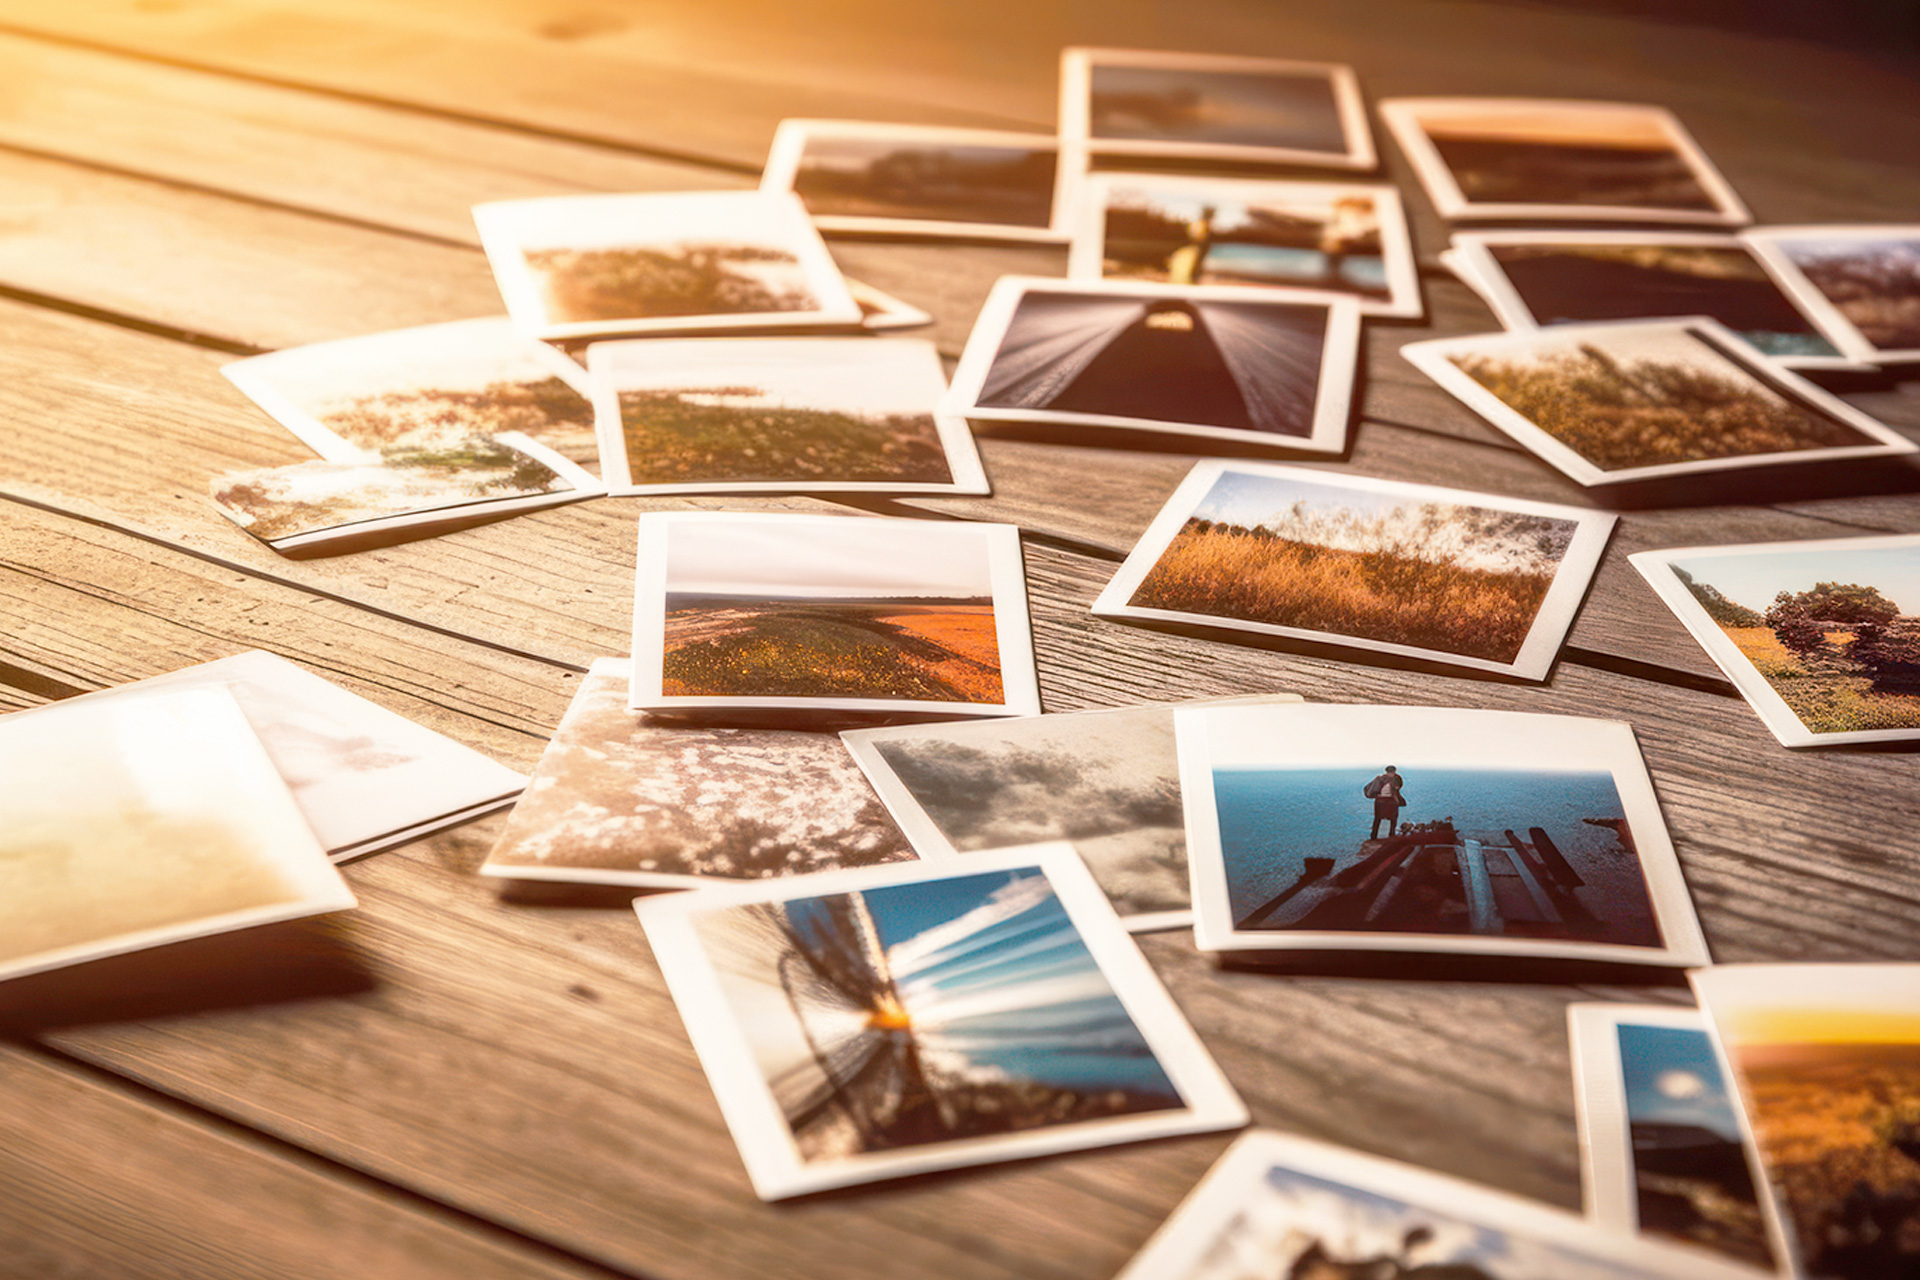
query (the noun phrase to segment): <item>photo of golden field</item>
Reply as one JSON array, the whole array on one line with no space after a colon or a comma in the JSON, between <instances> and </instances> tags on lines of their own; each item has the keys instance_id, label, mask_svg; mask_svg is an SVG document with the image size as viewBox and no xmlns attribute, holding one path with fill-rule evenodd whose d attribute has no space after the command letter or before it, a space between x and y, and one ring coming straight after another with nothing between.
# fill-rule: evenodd
<instances>
[{"instance_id":1,"label":"photo of golden field","mask_svg":"<svg viewBox=\"0 0 1920 1280\"><path fill-rule=\"evenodd\" d=\"M1133 607L1266 624L1501 662L1517 659L1576 531L1575 521L1231 470L1222 474L1145 576L1128 603Z\"/></svg>"}]
</instances>

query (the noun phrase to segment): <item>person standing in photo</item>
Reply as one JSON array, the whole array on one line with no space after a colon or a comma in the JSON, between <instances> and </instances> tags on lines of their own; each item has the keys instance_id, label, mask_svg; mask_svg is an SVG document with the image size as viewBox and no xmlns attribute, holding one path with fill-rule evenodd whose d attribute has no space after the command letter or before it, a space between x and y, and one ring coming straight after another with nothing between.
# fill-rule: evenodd
<instances>
[{"instance_id":1,"label":"person standing in photo","mask_svg":"<svg viewBox=\"0 0 1920 1280\"><path fill-rule=\"evenodd\" d=\"M1374 813L1369 839L1379 839L1379 825L1384 820L1387 824L1387 836L1393 835L1397 826L1399 809L1406 803L1401 795L1404 782L1394 765L1386 765L1382 773L1369 782L1363 789L1363 794L1374 800Z\"/></svg>"}]
</instances>

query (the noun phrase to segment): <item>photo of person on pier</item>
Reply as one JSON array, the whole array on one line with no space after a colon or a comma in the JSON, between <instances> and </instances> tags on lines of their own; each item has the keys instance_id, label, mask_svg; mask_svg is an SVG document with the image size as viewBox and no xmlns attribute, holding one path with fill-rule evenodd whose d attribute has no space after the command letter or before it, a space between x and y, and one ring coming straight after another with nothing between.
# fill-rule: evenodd
<instances>
[{"instance_id":1,"label":"photo of person on pier","mask_svg":"<svg viewBox=\"0 0 1920 1280\"><path fill-rule=\"evenodd\" d=\"M1400 808L1407 803L1402 794L1403 781L1394 765L1386 765L1382 773L1366 784L1362 794L1374 801L1373 821L1368 840L1379 840L1379 826L1382 821L1386 821L1388 837L1394 835L1398 822Z\"/></svg>"}]
</instances>

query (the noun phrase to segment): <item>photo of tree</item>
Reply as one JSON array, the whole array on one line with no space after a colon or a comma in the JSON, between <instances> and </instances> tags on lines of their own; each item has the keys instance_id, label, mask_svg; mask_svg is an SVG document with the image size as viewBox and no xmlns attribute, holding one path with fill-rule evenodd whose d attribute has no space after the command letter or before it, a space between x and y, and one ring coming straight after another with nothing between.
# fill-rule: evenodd
<instances>
[{"instance_id":1,"label":"photo of tree","mask_svg":"<svg viewBox=\"0 0 1920 1280\"><path fill-rule=\"evenodd\" d=\"M1810 734L1920 728L1920 546L1847 547L1829 543L1815 550L1766 549L1749 554L1675 560L1671 569L1695 601Z\"/></svg>"}]
</instances>

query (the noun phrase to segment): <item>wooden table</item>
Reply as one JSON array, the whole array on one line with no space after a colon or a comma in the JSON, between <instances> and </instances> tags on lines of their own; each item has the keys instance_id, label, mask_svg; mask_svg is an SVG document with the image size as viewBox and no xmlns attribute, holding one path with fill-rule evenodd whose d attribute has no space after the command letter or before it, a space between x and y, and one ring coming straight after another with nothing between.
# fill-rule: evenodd
<instances>
[{"instance_id":1,"label":"wooden table","mask_svg":"<svg viewBox=\"0 0 1920 1280\"><path fill-rule=\"evenodd\" d=\"M230 527L205 496L216 472L299 461L305 451L216 373L234 355L500 310L467 210L476 201L553 193L751 186L776 120L800 114L1050 129L1058 47L1082 42L1351 61L1370 94L1511 93L1659 101L1676 109L1764 222L1912 220L1920 213L1920 87L1911 61L1748 35L1486 0L1023 4L954 0L715 0L646 6L599 0L6 0L0 19L0 708L25 707L257 646L278 652L520 768L532 766L590 658L626 652L636 512L666 507L830 504L603 499L381 551L289 562ZM0 993L0 1275L99 1277L1105 1277L1121 1266L1226 1144L1224 1134L975 1170L768 1207L754 1198L647 946L622 900L508 896L473 873L502 826L497 817L348 866L359 912L87 967ZM1055 711L1170 697L1295 690L1317 699L1490 707L1627 717L1638 731L1706 930L1719 959L1920 959L1920 788L1908 753L1782 750L1624 561L1642 547L1920 530L1920 485L1908 466L1719 483L1682 506L1628 511L1552 678L1540 686L1431 674L1095 621L1086 607L1192 458L1003 435L982 440L993 497L857 504L870 510L1023 525L1044 700ZM1219 970L1176 934L1144 948L1262 1123L1383 1153L1572 1207L1580 1196L1562 1009L1575 998L1640 998L1649 988L1500 984L1396 972L1284 976ZM1429 264L1444 235L1390 144L1386 171L1408 189L1431 314L1428 328L1375 326L1350 470L1576 503L1595 501L1446 398L1394 355L1405 340L1495 327L1474 297ZM952 355L997 274L1063 270L1057 250L837 243L848 271L933 311ZM1920 387L1887 383L1850 392L1897 427L1920 432Z\"/></svg>"}]
</instances>

